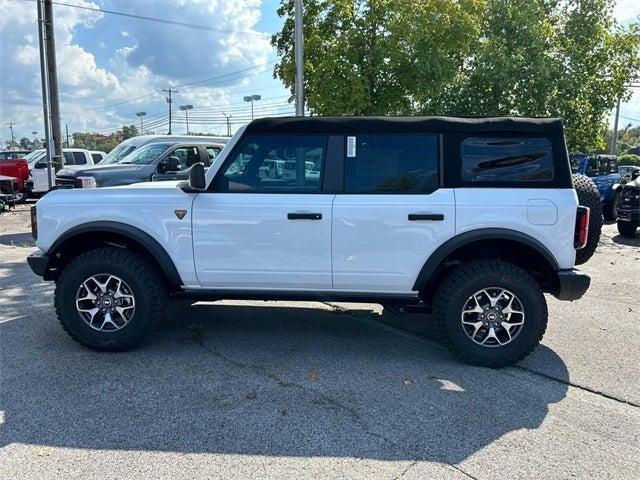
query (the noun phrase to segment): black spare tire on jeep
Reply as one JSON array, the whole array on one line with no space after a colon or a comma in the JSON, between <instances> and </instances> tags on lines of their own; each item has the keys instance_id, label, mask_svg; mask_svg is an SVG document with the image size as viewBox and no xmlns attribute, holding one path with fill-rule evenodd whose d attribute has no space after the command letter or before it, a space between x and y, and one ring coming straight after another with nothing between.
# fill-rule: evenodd
<instances>
[{"instance_id":1,"label":"black spare tire on jeep","mask_svg":"<svg viewBox=\"0 0 640 480\"><path fill-rule=\"evenodd\" d=\"M593 181L587 176L579 174L573 174L573 184L578 197L579 205L590 208L590 217L588 237L585 247L577 251L575 264L580 265L586 263L594 254L600 238L603 222L603 210L602 205L597 187Z\"/></svg>"}]
</instances>

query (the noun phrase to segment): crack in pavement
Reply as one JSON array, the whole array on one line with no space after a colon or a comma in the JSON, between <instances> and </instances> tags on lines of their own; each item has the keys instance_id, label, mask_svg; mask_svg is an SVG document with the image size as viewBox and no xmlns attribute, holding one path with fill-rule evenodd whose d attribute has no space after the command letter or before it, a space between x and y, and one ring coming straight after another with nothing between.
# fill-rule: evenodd
<instances>
[{"instance_id":1,"label":"crack in pavement","mask_svg":"<svg viewBox=\"0 0 640 480\"><path fill-rule=\"evenodd\" d=\"M350 310L330 303L322 302L323 304L332 308L335 312L343 314L349 314L357 321L363 324L377 326L408 339L420 342L428 345L439 350L447 350L445 347L430 339L414 332L394 326L382 321L359 318L357 314L358 310ZM635 408L640 408L640 403L628 400L582 385L566 380L560 379L549 374L518 365L513 365L512 368L516 368L530 373L583 391L625 405Z\"/></svg>"},{"instance_id":2,"label":"crack in pavement","mask_svg":"<svg viewBox=\"0 0 640 480\"><path fill-rule=\"evenodd\" d=\"M299 389L312 394L318 397L327 404L348 413L348 417L354 425L361 429L363 433L378 439L392 447L397 451L408 457L414 457L414 454L383 435L369 429L364 421L356 409L348 406L328 395L320 391L301 384L285 380L277 374L269 371L264 367L257 365L246 364L222 354L218 351L204 345L200 339L194 339L194 342L204 350L222 360L238 368L248 370L254 373L262 376L274 382L279 386L287 388L291 387ZM396 479L401 477L421 460L421 458L414 458L411 463ZM472 479L477 480L457 465L445 462L449 466L462 473Z\"/></svg>"},{"instance_id":3,"label":"crack in pavement","mask_svg":"<svg viewBox=\"0 0 640 480\"><path fill-rule=\"evenodd\" d=\"M353 424L357 426L366 434L379 439L391 446L399 452L405 455L410 455L412 454L391 440L382 435L368 429L365 423L356 410L319 391L301 384L285 380L285 379L261 366L248 364L243 363L226 356L215 350L205 345L200 341L195 341L195 343L208 352L224 361L233 365L238 368L244 369L267 378L275 383L279 386L287 388L290 387L296 388L312 394L318 397L328 405L347 412Z\"/></svg>"}]
</instances>

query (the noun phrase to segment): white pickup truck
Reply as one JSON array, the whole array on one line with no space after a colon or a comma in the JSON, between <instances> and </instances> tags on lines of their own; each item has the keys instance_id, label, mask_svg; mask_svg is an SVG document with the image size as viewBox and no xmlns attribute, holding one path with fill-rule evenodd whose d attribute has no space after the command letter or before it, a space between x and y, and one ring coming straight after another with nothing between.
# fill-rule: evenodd
<instances>
[{"instance_id":1,"label":"white pickup truck","mask_svg":"<svg viewBox=\"0 0 640 480\"><path fill-rule=\"evenodd\" d=\"M40 195L49 191L49 175L47 171L46 156L46 150L40 149L32 152L24 158L29 164L30 177L26 184L32 194ZM90 166L99 161L106 156L105 152L97 151L90 151L85 149L75 148L64 148L63 153L64 157L63 166L71 168L77 167ZM55 181L55 173L52 167L51 172L52 181Z\"/></svg>"}]
</instances>

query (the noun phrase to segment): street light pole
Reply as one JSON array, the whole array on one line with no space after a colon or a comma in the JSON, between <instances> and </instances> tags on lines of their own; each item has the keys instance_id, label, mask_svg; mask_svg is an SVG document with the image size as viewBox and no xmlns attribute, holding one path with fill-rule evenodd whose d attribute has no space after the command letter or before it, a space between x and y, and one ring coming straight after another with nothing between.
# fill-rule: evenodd
<instances>
[{"instance_id":1,"label":"street light pole","mask_svg":"<svg viewBox=\"0 0 640 480\"><path fill-rule=\"evenodd\" d=\"M143 135L144 131L143 126L143 116L147 115L145 111L141 111L136 113L136 114L140 119L140 127L141 125L140 131L140 135Z\"/></svg>"},{"instance_id":2,"label":"street light pole","mask_svg":"<svg viewBox=\"0 0 640 480\"><path fill-rule=\"evenodd\" d=\"M189 105L183 105L179 106L179 109L185 112L186 121L187 135L189 135L189 128L188 111L192 109L193 109L193 105L187 104Z\"/></svg>"},{"instance_id":3,"label":"street light pole","mask_svg":"<svg viewBox=\"0 0 640 480\"><path fill-rule=\"evenodd\" d=\"M295 27L294 42L295 70L295 98L296 116L304 116L304 49L303 26L303 4L302 0L295 0L295 18L294 29Z\"/></svg>"},{"instance_id":4,"label":"street light pole","mask_svg":"<svg viewBox=\"0 0 640 480\"><path fill-rule=\"evenodd\" d=\"M9 126L11 133L11 149L15 148L15 140L13 128L14 124L11 122L10 121L7 125Z\"/></svg>"},{"instance_id":5,"label":"street light pole","mask_svg":"<svg viewBox=\"0 0 640 480\"><path fill-rule=\"evenodd\" d=\"M257 101L261 99L261 95L254 94L252 95L243 97L243 100L247 102L251 102L251 119L253 122L254 116L254 112L253 105L254 101Z\"/></svg>"},{"instance_id":6,"label":"street light pole","mask_svg":"<svg viewBox=\"0 0 640 480\"><path fill-rule=\"evenodd\" d=\"M222 113L226 120L227 128L227 136L230 137L231 135L231 131L230 118L234 115L227 115L226 113L222 112Z\"/></svg>"},{"instance_id":7,"label":"street light pole","mask_svg":"<svg viewBox=\"0 0 640 480\"><path fill-rule=\"evenodd\" d=\"M48 184L48 188L51 189L53 184L52 171L52 156L51 135L49 111L49 84L46 63L45 24L43 0L37 0L38 27L41 74L41 85L43 101L43 110L45 145Z\"/></svg>"}]
</instances>

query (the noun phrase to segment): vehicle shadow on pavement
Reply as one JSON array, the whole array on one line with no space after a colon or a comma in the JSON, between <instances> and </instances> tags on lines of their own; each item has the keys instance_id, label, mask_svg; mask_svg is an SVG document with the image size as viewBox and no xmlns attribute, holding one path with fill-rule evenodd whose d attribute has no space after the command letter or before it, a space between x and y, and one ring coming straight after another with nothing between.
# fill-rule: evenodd
<instances>
[{"instance_id":1,"label":"vehicle shadow on pavement","mask_svg":"<svg viewBox=\"0 0 640 480\"><path fill-rule=\"evenodd\" d=\"M31 233L14 233L12 234L0 234L0 244L10 246L35 246L35 242Z\"/></svg>"},{"instance_id":2,"label":"vehicle shadow on pavement","mask_svg":"<svg viewBox=\"0 0 640 480\"><path fill-rule=\"evenodd\" d=\"M561 381L550 381L518 368L492 370L468 366L455 361L441 345L412 333L402 334L396 319L367 310L336 310L324 304L197 304L191 308L180 303L147 344L135 351L117 354L93 352L77 345L65 335L55 319L50 291L41 290L45 284L17 264L4 264L10 274L2 277L2 286L12 285L12 294L2 300L3 313L0 322L0 411L4 411L4 423L0 422L0 446L21 443L73 448L247 454L274 456L325 456L395 460L416 458L456 464L514 430L539 428L552 405L566 396L568 373L563 361L547 347L540 346L536 355ZM37 291L38 301L31 303L26 292ZM21 311L25 315L12 318L12 313Z\"/></svg>"},{"instance_id":3,"label":"vehicle shadow on pavement","mask_svg":"<svg viewBox=\"0 0 640 480\"><path fill-rule=\"evenodd\" d=\"M640 231L636 232L635 236L631 237L621 236L623 235L617 235L612 238L612 241L615 243L627 246L635 246L640 247Z\"/></svg>"}]
</instances>

